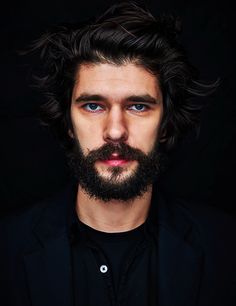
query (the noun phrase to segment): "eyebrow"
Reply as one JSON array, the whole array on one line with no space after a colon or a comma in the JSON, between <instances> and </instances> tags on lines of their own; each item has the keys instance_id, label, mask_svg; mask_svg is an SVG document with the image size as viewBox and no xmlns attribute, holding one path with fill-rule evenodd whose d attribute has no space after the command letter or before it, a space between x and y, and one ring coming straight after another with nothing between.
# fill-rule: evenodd
<instances>
[{"instance_id":1,"label":"eyebrow","mask_svg":"<svg viewBox=\"0 0 236 306\"><path fill-rule=\"evenodd\" d=\"M124 100L128 102L134 102L154 104L159 104L160 102L149 94L146 94L142 95L132 95L125 98ZM103 101L107 102L108 99L104 96L97 94L90 94L84 93L75 99L76 104L77 103L86 102L96 101L99 102Z\"/></svg>"}]
</instances>

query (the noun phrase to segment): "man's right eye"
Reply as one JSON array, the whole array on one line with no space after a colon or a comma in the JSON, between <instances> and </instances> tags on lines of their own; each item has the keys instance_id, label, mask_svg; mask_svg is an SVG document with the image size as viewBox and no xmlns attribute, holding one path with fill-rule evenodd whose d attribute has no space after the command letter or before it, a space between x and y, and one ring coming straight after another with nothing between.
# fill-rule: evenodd
<instances>
[{"instance_id":1,"label":"man's right eye","mask_svg":"<svg viewBox=\"0 0 236 306\"><path fill-rule=\"evenodd\" d=\"M87 111L92 112L98 112L104 109L98 104L96 103L86 103L88 104L84 104L82 107Z\"/></svg>"}]
</instances>

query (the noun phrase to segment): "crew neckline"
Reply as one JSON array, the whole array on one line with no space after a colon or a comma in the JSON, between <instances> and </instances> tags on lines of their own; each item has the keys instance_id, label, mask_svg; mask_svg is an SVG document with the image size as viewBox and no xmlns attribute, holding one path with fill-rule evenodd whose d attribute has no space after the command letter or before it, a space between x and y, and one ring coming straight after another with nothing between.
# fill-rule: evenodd
<instances>
[{"instance_id":1,"label":"crew neckline","mask_svg":"<svg viewBox=\"0 0 236 306\"><path fill-rule=\"evenodd\" d=\"M118 242L121 240L123 241L124 238L128 240L132 240L136 238L136 237L140 237L140 234L144 233L145 222L137 227L131 230L123 232L119 232L111 233L97 230L93 228L82 222L78 219L78 224L79 228L85 231L87 235L93 237L93 239L97 239L109 242Z\"/></svg>"}]
</instances>

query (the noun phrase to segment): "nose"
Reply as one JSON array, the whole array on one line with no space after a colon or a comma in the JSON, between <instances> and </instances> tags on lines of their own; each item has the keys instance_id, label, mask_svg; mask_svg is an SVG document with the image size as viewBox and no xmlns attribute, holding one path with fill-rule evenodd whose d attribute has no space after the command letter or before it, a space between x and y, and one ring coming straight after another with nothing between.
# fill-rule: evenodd
<instances>
[{"instance_id":1,"label":"nose","mask_svg":"<svg viewBox=\"0 0 236 306\"><path fill-rule=\"evenodd\" d=\"M115 142L113 143L123 142L127 140L128 138L128 131L127 129L125 117L123 113L122 109L114 107L115 108L111 108L107 116L105 124L104 133L104 140L107 142Z\"/></svg>"}]
</instances>

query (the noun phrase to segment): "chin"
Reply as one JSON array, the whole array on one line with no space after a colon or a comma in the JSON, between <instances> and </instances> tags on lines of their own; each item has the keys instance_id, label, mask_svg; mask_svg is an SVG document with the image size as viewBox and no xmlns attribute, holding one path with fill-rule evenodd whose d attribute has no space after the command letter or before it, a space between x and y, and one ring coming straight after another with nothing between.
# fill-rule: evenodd
<instances>
[{"instance_id":1,"label":"chin","mask_svg":"<svg viewBox=\"0 0 236 306\"><path fill-rule=\"evenodd\" d=\"M129 169L125 169L121 167L109 167L107 170L103 171L98 171L100 177L105 180L109 182L111 181L116 182L118 183L123 182L131 177L134 171L134 170Z\"/></svg>"}]
</instances>

